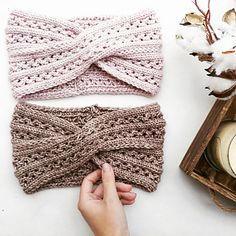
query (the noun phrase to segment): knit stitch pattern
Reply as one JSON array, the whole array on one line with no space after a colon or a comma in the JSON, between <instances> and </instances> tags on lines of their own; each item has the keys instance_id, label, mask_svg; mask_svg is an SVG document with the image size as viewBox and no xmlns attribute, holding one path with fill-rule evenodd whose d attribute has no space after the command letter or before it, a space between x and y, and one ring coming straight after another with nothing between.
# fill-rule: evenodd
<instances>
[{"instance_id":1,"label":"knit stitch pattern","mask_svg":"<svg viewBox=\"0 0 236 236\"><path fill-rule=\"evenodd\" d=\"M150 11L145 11L129 16L79 18L68 20L60 20L48 17L39 16L19 11L13 11L10 16L6 31L9 56L9 78L12 85L13 94L16 99L28 100L33 99L48 99L81 95L86 94L134 94L148 96L154 95L159 91L160 81L162 77L163 59L161 52L161 34L158 20L154 12Z\"/></svg>"},{"instance_id":2,"label":"knit stitch pattern","mask_svg":"<svg viewBox=\"0 0 236 236\"><path fill-rule=\"evenodd\" d=\"M11 124L11 129L13 149L13 163L15 170L15 174L26 193L33 193L43 189L58 187L76 186L80 185L85 176L100 167L106 162L113 166L115 175L117 180L134 185L147 191L154 191L156 188L162 174L163 156L163 147L165 128L165 121L161 112L158 104L151 105L135 108L108 108L95 105L83 108L69 108L65 109L44 107L21 102L16 105Z\"/></svg>"}]
</instances>

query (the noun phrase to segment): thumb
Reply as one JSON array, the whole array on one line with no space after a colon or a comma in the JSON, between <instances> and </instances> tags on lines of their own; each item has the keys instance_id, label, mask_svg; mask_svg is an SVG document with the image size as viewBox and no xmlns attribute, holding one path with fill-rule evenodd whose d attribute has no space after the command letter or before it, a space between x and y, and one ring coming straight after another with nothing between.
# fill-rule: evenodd
<instances>
[{"instance_id":1,"label":"thumb","mask_svg":"<svg viewBox=\"0 0 236 236\"><path fill-rule=\"evenodd\" d=\"M115 200L119 199L118 196L116 189L114 173L112 167L108 163L104 163L102 167L102 179L104 191L104 200L112 201Z\"/></svg>"}]
</instances>

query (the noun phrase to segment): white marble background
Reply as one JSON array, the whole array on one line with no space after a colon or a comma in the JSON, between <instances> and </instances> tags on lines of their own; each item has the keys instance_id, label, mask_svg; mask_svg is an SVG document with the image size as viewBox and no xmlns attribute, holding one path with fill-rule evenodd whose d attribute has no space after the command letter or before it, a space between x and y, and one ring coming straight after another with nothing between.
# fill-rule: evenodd
<instances>
[{"instance_id":1,"label":"white marble background","mask_svg":"<svg viewBox=\"0 0 236 236\"><path fill-rule=\"evenodd\" d=\"M79 188L56 189L44 191L31 195L26 195L21 189L13 173L9 124L14 107L16 103L12 96L7 76L8 68L4 30L10 10L15 9L26 10L57 17L68 17L105 14L129 14L147 8L156 10L161 23L163 35L163 50L165 61L164 76L160 93L151 99L137 96L84 96L65 99L36 102L45 105L66 107L77 106L84 106L96 103L107 106L136 106L143 105L157 101L160 103L167 122L167 131L165 143L164 168L162 179L157 191L153 193L147 193L141 190L135 189L138 195L135 205L126 207L126 211L130 229L132 236L141 236L204 235L229 236L235 234L235 215L225 213L217 209L210 199L206 188L183 174L178 166L191 142L210 109L215 99L207 96L207 92L203 89L206 76L197 60L189 56L175 44L175 32L179 22L185 13L193 11L194 7L190 0L175 1L171 0L84 0L49 0L0 0L0 7L0 124L0 236L82 236L93 235L76 209ZM212 0L212 15L214 19L236 5L235 0ZM204 4L207 0L198 0Z\"/></svg>"}]
</instances>

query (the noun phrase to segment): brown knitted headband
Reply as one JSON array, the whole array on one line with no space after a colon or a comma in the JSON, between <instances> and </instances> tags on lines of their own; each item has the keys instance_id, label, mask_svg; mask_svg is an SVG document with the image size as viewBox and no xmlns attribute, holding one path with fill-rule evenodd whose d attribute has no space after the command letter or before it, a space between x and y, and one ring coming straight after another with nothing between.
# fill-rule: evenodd
<instances>
[{"instance_id":1,"label":"brown knitted headband","mask_svg":"<svg viewBox=\"0 0 236 236\"><path fill-rule=\"evenodd\" d=\"M71 109L52 108L33 105L25 103L18 103L15 109L11 125L11 129L13 148L13 164L15 168L15 174L26 193L32 193L43 189L56 187L79 186L86 175L100 167L105 162L110 163L113 167L117 180L132 184L147 191L155 191L162 172L164 131L165 123L159 105L155 104L131 109L108 108L93 106L83 108Z\"/></svg>"}]
</instances>

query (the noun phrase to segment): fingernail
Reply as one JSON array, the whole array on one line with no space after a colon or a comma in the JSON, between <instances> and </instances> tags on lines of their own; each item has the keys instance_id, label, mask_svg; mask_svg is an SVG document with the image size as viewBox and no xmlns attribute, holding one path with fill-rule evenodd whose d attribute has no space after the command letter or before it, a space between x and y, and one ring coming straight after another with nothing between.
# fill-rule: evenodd
<instances>
[{"instance_id":1,"label":"fingernail","mask_svg":"<svg viewBox=\"0 0 236 236\"><path fill-rule=\"evenodd\" d=\"M103 171L106 172L110 171L111 170L111 166L107 163L104 163L102 166Z\"/></svg>"}]
</instances>

